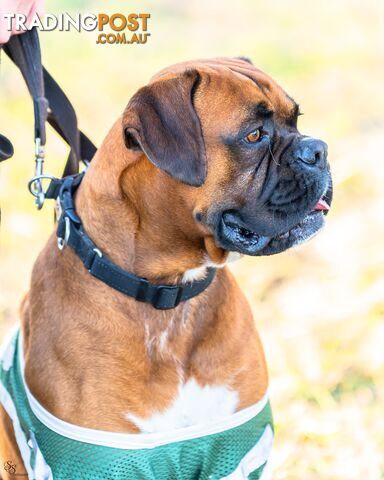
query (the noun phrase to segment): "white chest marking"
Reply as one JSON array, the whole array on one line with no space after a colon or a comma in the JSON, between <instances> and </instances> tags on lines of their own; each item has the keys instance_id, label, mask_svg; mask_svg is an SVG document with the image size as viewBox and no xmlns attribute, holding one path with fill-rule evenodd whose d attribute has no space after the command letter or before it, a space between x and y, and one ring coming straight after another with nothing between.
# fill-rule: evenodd
<instances>
[{"instance_id":1,"label":"white chest marking","mask_svg":"<svg viewBox=\"0 0 384 480\"><path fill-rule=\"evenodd\" d=\"M193 377L186 383L180 386L178 395L171 406L166 411L155 413L148 418L142 418L129 413L126 414L126 418L134 423L140 429L142 433L159 433L194 425L200 425L220 419L225 416L233 414L236 410L239 400L238 393L225 386L200 386Z\"/></svg>"},{"instance_id":2,"label":"white chest marking","mask_svg":"<svg viewBox=\"0 0 384 480\"><path fill-rule=\"evenodd\" d=\"M182 278L182 283L188 283L202 279L206 276L207 272L207 267L204 265L185 271Z\"/></svg>"},{"instance_id":3,"label":"white chest marking","mask_svg":"<svg viewBox=\"0 0 384 480\"><path fill-rule=\"evenodd\" d=\"M209 267L218 268L222 268L229 263L239 260L242 256L242 254L235 252L229 252L225 262L219 264L211 261L207 255L204 264L200 266L186 271L183 276L182 283L186 283L196 281L201 279L205 277L207 273L207 268Z\"/></svg>"}]
</instances>

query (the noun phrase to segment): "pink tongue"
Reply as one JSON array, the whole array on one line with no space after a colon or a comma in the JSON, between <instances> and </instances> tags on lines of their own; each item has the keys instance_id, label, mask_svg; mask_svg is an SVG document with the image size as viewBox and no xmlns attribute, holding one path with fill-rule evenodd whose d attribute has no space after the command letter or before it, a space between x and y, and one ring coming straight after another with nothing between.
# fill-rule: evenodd
<instances>
[{"instance_id":1,"label":"pink tongue","mask_svg":"<svg viewBox=\"0 0 384 480\"><path fill-rule=\"evenodd\" d=\"M331 208L330 207L327 202L323 199L320 199L316 205L314 209L316 211L327 211Z\"/></svg>"}]
</instances>

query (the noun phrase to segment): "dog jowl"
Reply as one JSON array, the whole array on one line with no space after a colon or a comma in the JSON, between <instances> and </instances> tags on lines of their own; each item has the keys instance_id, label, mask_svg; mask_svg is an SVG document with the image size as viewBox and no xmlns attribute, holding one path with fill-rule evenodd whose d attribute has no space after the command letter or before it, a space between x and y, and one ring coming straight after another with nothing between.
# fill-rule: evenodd
<instances>
[{"instance_id":1,"label":"dog jowl","mask_svg":"<svg viewBox=\"0 0 384 480\"><path fill-rule=\"evenodd\" d=\"M268 255L281 252L308 239L322 227L332 199L332 184L327 155L327 146L324 141L301 134L298 129L299 106L277 83L245 59L217 59L180 64L161 72L132 98L125 112L123 123L127 147L134 149L140 149L155 165L183 183L197 187L198 194L188 194L186 200L196 222L204 232L212 235L217 246L225 250L251 255Z\"/></svg>"}]
</instances>

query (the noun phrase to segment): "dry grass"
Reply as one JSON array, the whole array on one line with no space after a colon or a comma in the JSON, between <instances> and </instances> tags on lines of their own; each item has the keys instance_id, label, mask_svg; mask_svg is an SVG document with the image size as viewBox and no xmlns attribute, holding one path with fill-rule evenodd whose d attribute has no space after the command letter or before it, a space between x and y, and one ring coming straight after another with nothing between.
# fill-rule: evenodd
<instances>
[{"instance_id":1,"label":"dry grass","mask_svg":"<svg viewBox=\"0 0 384 480\"><path fill-rule=\"evenodd\" d=\"M265 345L271 373L271 395L276 420L275 479L374 480L384 479L384 425L382 420L384 389L384 220L384 171L382 163L384 97L382 93L384 49L383 44L384 4L378 0L344 0L309 2L302 0L259 2L244 0L230 5L217 1L205 2L198 0L186 3L167 0L159 3L133 1L128 10L150 11L152 15L152 37L148 45L140 47L114 46L95 46L93 34L69 34L47 33L42 36L45 62L76 104L83 128L99 142L135 90L157 69L181 59L215 55L246 55L278 79L300 103L305 114L300 125L302 131L322 137L328 141L335 182L335 199L326 229L307 245L271 258L241 260L233 268L252 305L256 321ZM27 286L32 264L52 228L50 207L37 214L24 187L32 169L32 110L22 81L8 62L4 62L0 79L0 131L12 138L17 152L13 160L1 167L0 183L3 218L1 235L0 294L0 335L17 320L17 306ZM59 173L66 150L52 133L49 139L47 168ZM84 11L127 12L126 2L115 1L108 5L88 1ZM59 2L47 1L52 10L59 11Z\"/></svg>"}]
</instances>

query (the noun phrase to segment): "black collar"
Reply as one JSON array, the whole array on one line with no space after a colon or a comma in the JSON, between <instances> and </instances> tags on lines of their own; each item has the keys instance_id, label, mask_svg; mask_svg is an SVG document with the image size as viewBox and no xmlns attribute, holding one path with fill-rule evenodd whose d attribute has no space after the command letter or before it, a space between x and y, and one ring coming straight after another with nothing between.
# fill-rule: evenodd
<instances>
[{"instance_id":1,"label":"black collar","mask_svg":"<svg viewBox=\"0 0 384 480\"><path fill-rule=\"evenodd\" d=\"M82 223L75 210L73 195L83 179L84 173L66 177L60 180L53 180L45 197L50 198L57 198L60 212L57 229L58 245L61 250L68 244L81 260L85 267L92 275L111 287L139 301L148 303L157 309L173 309L181 302L192 298L203 292L211 283L215 274L215 269L209 268L204 279L184 284L172 285L159 285L150 283L146 278L139 277L122 269L107 258L93 242L84 230Z\"/></svg>"}]
</instances>

